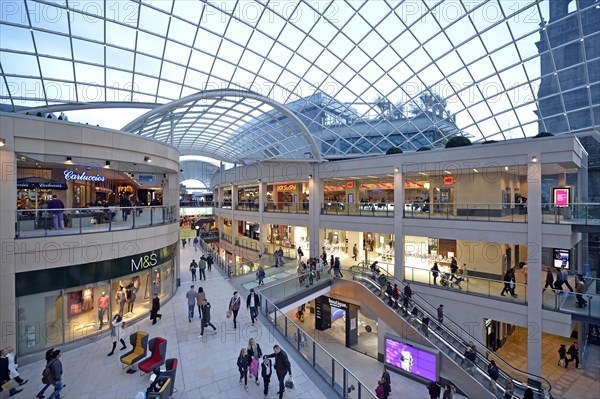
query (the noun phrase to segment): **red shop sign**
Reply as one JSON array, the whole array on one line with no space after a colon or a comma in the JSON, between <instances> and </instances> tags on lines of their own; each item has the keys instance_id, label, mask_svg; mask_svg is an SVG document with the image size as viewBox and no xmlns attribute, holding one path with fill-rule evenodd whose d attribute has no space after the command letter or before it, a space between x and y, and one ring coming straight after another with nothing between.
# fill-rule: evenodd
<instances>
[{"instance_id":1,"label":"red shop sign","mask_svg":"<svg viewBox=\"0 0 600 399\"><path fill-rule=\"evenodd\" d=\"M452 185L454 182L454 177L452 176L444 176L443 180L443 184L446 185Z\"/></svg>"},{"instance_id":2,"label":"red shop sign","mask_svg":"<svg viewBox=\"0 0 600 399\"><path fill-rule=\"evenodd\" d=\"M346 186L348 189L352 189L354 186L354 182L352 181L348 181Z\"/></svg>"}]
</instances>

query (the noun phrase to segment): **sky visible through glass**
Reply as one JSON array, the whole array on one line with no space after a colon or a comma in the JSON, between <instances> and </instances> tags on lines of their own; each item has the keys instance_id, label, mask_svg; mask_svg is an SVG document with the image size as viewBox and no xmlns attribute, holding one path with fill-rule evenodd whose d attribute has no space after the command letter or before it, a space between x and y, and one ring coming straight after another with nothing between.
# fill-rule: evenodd
<instances>
[{"instance_id":1,"label":"sky visible through glass","mask_svg":"<svg viewBox=\"0 0 600 399\"><path fill-rule=\"evenodd\" d=\"M68 113L69 119L119 129L155 105L161 105L205 90L248 89L283 105L319 92L349 107L377 130L376 120L381 117L381 98L404 115L419 105L418 98L425 92L436 92L459 130L477 140L498 140L532 136L538 132L537 99L542 73L538 42L548 40L544 30L549 19L549 1L461 1L455 0L433 1L232 1L66 1L3 0L0 4L0 103L8 110L65 104L100 103L109 110L87 110ZM232 161L240 155L226 156L225 151L249 122L274 108L257 100L223 98L191 103L170 112L179 114L175 145L181 145L184 153L218 154L218 158ZM305 139L298 144L285 143L286 135L268 131L279 127L257 129L259 133L281 144L281 155L298 153L309 147ZM151 132L157 140L169 141L172 124L163 123ZM594 1L581 2L579 10L573 0L567 7L578 15L599 7ZM597 40L597 33L581 30L570 42ZM590 79L587 75L580 85L590 87ZM209 147L207 142L220 140L219 146ZM555 63L549 74L561 73ZM124 109L118 103L127 103L136 107ZM599 125L592 116L591 127Z\"/></svg>"}]
</instances>

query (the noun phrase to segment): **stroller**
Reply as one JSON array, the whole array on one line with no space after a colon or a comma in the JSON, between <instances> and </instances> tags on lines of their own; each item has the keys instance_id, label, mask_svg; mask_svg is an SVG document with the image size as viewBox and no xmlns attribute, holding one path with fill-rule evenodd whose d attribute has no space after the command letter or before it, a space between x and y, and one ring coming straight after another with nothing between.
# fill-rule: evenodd
<instances>
[{"instance_id":1,"label":"stroller","mask_svg":"<svg viewBox=\"0 0 600 399\"><path fill-rule=\"evenodd\" d=\"M451 283L449 279L449 274L441 271L439 273L440 280L440 284L445 287L449 286Z\"/></svg>"}]
</instances>

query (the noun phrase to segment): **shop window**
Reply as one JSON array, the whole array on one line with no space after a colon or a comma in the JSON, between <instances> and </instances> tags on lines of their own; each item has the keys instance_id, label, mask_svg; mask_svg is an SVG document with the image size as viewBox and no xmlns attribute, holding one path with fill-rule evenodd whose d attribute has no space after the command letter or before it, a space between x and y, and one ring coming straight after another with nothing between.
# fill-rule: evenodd
<instances>
[{"instance_id":1,"label":"shop window","mask_svg":"<svg viewBox=\"0 0 600 399\"><path fill-rule=\"evenodd\" d=\"M32 295L17 298L17 307L18 311L17 318L19 325L18 350L19 354L24 355L41 351L50 347L61 345L63 341L63 298L61 290Z\"/></svg>"},{"instance_id":2,"label":"shop window","mask_svg":"<svg viewBox=\"0 0 600 399\"><path fill-rule=\"evenodd\" d=\"M99 282L99 283L73 288L65 291L64 302L65 300L65 317L66 317L64 338L66 342L87 337L94 334L99 330L105 331L109 328L111 316L110 309L110 286L108 282Z\"/></svg>"}]
</instances>

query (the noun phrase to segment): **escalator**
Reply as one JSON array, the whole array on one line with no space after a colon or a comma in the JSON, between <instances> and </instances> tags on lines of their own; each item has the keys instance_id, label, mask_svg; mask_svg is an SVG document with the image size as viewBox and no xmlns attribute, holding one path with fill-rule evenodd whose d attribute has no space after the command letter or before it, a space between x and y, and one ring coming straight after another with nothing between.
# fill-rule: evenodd
<instances>
[{"instance_id":1,"label":"escalator","mask_svg":"<svg viewBox=\"0 0 600 399\"><path fill-rule=\"evenodd\" d=\"M401 307L394 309L388 306L382 297L379 283L372 278L370 270L357 266L349 269L352 279L364 287L364 292L354 292L353 294L377 309L370 309L378 313L380 317L385 317L392 312L404 321L409 327L396 325L406 332L410 328L410 333L419 335L421 339L438 349L442 355L442 370L446 376L469 397L496 397L489 388L489 378L486 368L493 359L501 372L497 383L499 395L503 395L506 386L509 379L514 383L514 394L518 397L523 397L525 388L529 387L533 390L535 398L552 398L550 383L545 379L514 368L451 320L444 316L444 325L439 325L437 319L437 309L421 297L413 293L408 313ZM471 363L463 357L469 340L478 354L472 373L462 366ZM422 328L422 321L424 313L428 315L430 319L427 335ZM393 284L398 284L398 288L402 292L405 284L388 274L388 280ZM410 314L415 306L417 313L416 317ZM374 298L365 298L369 291L373 294ZM332 287L332 292L336 292L336 282ZM344 284L340 280L338 284ZM386 324L390 321L386 318Z\"/></svg>"}]
</instances>

